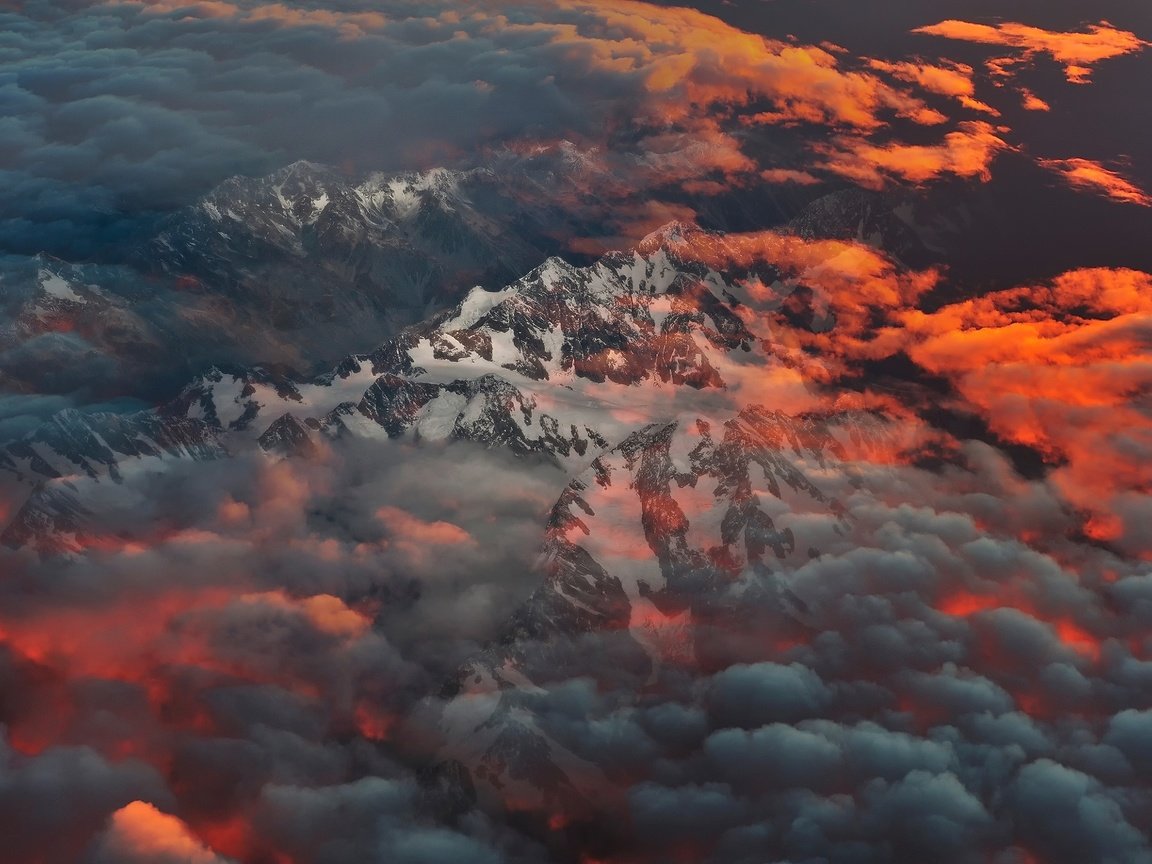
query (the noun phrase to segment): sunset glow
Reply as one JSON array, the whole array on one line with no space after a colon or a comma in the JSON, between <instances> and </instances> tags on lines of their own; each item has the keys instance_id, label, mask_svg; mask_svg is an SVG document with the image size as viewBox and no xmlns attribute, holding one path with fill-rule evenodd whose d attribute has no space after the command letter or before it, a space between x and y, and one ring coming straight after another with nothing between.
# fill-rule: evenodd
<instances>
[{"instance_id":1,"label":"sunset glow","mask_svg":"<svg viewBox=\"0 0 1152 864\"><path fill-rule=\"evenodd\" d=\"M1152 864L1152 128L1148 123L1152 22L1125 1L1003 3L992 18L969 2L853 4L844 0L365 2L326 0L17 0L0 16L0 364L0 864Z\"/></svg>"}]
</instances>

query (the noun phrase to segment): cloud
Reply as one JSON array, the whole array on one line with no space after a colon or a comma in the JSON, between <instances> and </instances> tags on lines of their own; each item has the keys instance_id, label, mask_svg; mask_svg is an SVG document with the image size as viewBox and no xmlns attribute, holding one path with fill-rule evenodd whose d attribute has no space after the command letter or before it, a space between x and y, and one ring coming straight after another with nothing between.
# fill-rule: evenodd
<instances>
[{"instance_id":1,"label":"cloud","mask_svg":"<svg viewBox=\"0 0 1152 864\"><path fill-rule=\"evenodd\" d=\"M1080 158L1069 159L1043 159L1038 162L1041 166L1059 175L1072 187L1125 203L1130 203L1148 207L1152 205L1152 196L1123 176L1099 163L1091 160Z\"/></svg>"},{"instance_id":2,"label":"cloud","mask_svg":"<svg viewBox=\"0 0 1152 864\"><path fill-rule=\"evenodd\" d=\"M972 66L943 60L938 64L919 62L899 62L895 63L873 59L869 64L872 69L889 73L901 80L916 84L925 91L955 98L964 108L998 117L999 112L975 98L976 91Z\"/></svg>"},{"instance_id":3,"label":"cloud","mask_svg":"<svg viewBox=\"0 0 1152 864\"><path fill-rule=\"evenodd\" d=\"M811 378L797 409L805 432L741 451L752 432L723 413L709 433L694 425L665 453L682 467L714 455L714 474L689 483L660 470L659 448L620 453L605 485L588 478L585 517L602 551L606 587L641 560L670 576L617 626L551 634L551 617L499 627L537 585L538 530L565 479L558 470L466 446L343 444L310 460L243 457L116 489L92 517L97 544L71 563L6 553L0 709L12 732L14 776L88 745L92 764L139 772L129 784L106 777L58 861L95 836L98 850L135 838L112 814L132 802L158 826L146 836L234 860L403 860L546 861L560 853L597 860L842 861L1024 862L1026 851L1057 864L1148 856L1135 827L1150 793L1138 779L1148 662L1142 621L1152 603L1141 544L1137 486L1148 462L1131 394L1142 392L1150 277L1132 270L1087 270L974 298L928 305L940 274L909 272L873 247L769 231L720 236L676 225L645 243L698 272L731 272L744 323ZM487 644L521 651L501 668L509 686L464 694L462 747L506 729L494 756L526 785L483 797L481 779L452 762L433 772L438 734L417 709L442 703L445 678ZM764 549L764 566L728 565L718 546L713 492L722 486L772 513L783 555ZM858 372L901 354L906 385L819 455L802 453L825 419L843 413L845 388L883 390L887 380ZM971 413L1000 437L1041 451L1049 470L1025 479L995 446L928 423L929 408ZM760 364L721 395L717 410L760 396L773 367ZM547 768L557 752L602 782L589 802L566 790L570 773ZM1085 517L1119 511L1132 506L1118 535L1085 543ZM36 822L21 828L22 848L58 848ZM935 462L901 436L906 428L947 448ZM635 664L640 639L666 662ZM636 492L655 489L660 508L641 506ZM581 586L580 603L602 602Z\"/></svg>"},{"instance_id":4,"label":"cloud","mask_svg":"<svg viewBox=\"0 0 1152 864\"><path fill-rule=\"evenodd\" d=\"M882 189L892 177L916 184L922 184L947 176L976 179L986 181L991 178L991 165L997 154L1013 148L1001 137L998 129L983 121L965 121L954 131L947 133L940 144L920 145L895 142L880 144L854 137L841 137L817 149L825 158L819 165L823 169L848 178L867 188Z\"/></svg>"},{"instance_id":5,"label":"cloud","mask_svg":"<svg viewBox=\"0 0 1152 864\"><path fill-rule=\"evenodd\" d=\"M93 836L103 827L107 814L141 797L166 803L172 800L160 773L140 760L107 758L88 746L57 746L31 757L13 750L6 740L0 740L0 822L6 839L0 858L5 864L30 861L64 862L78 860Z\"/></svg>"},{"instance_id":6,"label":"cloud","mask_svg":"<svg viewBox=\"0 0 1152 864\"><path fill-rule=\"evenodd\" d=\"M1150 275L1135 271L1100 269L1070 272L1045 285L1010 290L947 306L932 314L911 311L898 316L908 341L904 350L927 370L950 377L968 406L986 417L992 428L1006 440L1036 448L1053 463L1052 481L1070 501L1091 515L1085 530L1100 539L1121 540L1134 552L1149 554L1138 525L1145 512L1140 492L1150 482L1143 465L1150 440L1147 420L1132 396L1149 387L1147 353Z\"/></svg>"},{"instance_id":7,"label":"cloud","mask_svg":"<svg viewBox=\"0 0 1152 864\"><path fill-rule=\"evenodd\" d=\"M1106 22L1091 25L1084 31L1058 32L1013 22L989 25L950 19L937 24L917 28L912 32L955 40L1010 47L1020 50L1020 57L995 60L989 64L997 74L1008 74L1012 64L1031 61L1037 54L1046 54L1064 67L1066 76L1070 82L1083 84L1088 82L1094 65L1106 60L1138 52L1150 44L1133 33L1115 28Z\"/></svg>"},{"instance_id":8,"label":"cloud","mask_svg":"<svg viewBox=\"0 0 1152 864\"><path fill-rule=\"evenodd\" d=\"M800 665L785 666L773 663L764 663L752 666L738 664L728 668L713 679L709 702L720 726L735 726L754 728L776 721L793 722L813 716L817 716L831 698L820 678L810 670Z\"/></svg>"},{"instance_id":9,"label":"cloud","mask_svg":"<svg viewBox=\"0 0 1152 864\"><path fill-rule=\"evenodd\" d=\"M249 860L281 852L305 859L334 842L339 860L405 856L415 862L454 848L481 861L500 859L501 826L465 828L459 836L430 816L415 771L383 754L403 750L397 739L405 713L483 642L531 588L541 519L564 479L553 465L526 466L512 457L466 445L433 452L353 447L309 462L239 455L228 464L192 463L146 481L141 496L113 497L81 534L84 554L49 562L4 550L6 612L0 616L0 716L11 744L0 767L0 820L11 851L0 851L0 862L72 862L97 835L92 861ZM403 790L404 805L389 824L375 808L358 817L339 809L364 777ZM312 792L310 822L289 821L276 790ZM472 537L492 537L482 548ZM528 851L511 860L533 861Z\"/></svg>"},{"instance_id":10,"label":"cloud","mask_svg":"<svg viewBox=\"0 0 1152 864\"><path fill-rule=\"evenodd\" d=\"M1050 104L1026 88L1021 88L1021 103L1025 110L1047 112L1051 110Z\"/></svg>"},{"instance_id":11,"label":"cloud","mask_svg":"<svg viewBox=\"0 0 1152 864\"><path fill-rule=\"evenodd\" d=\"M379 509L376 515L387 527L389 531L412 543L431 543L435 545L447 545L470 544L475 543L468 534L457 526L445 521L425 522L399 508L389 505Z\"/></svg>"},{"instance_id":12,"label":"cloud","mask_svg":"<svg viewBox=\"0 0 1152 864\"><path fill-rule=\"evenodd\" d=\"M791 169L766 169L760 172L760 178L769 183L776 184L785 184L792 183L803 186L820 184L820 180L809 172Z\"/></svg>"},{"instance_id":13,"label":"cloud","mask_svg":"<svg viewBox=\"0 0 1152 864\"><path fill-rule=\"evenodd\" d=\"M1040 760L1023 768L1009 791L1015 808L1018 813L1027 842L1040 853L1058 861L1082 858L1105 861L1149 861L1152 857L1146 837L1126 819L1118 801L1108 796L1100 784L1088 775L1047 760Z\"/></svg>"},{"instance_id":14,"label":"cloud","mask_svg":"<svg viewBox=\"0 0 1152 864\"><path fill-rule=\"evenodd\" d=\"M187 826L175 817L160 811L144 801L135 801L116 811L111 817L108 829L88 859L93 864L215 864L228 864L228 860L215 854L196 838Z\"/></svg>"}]
</instances>

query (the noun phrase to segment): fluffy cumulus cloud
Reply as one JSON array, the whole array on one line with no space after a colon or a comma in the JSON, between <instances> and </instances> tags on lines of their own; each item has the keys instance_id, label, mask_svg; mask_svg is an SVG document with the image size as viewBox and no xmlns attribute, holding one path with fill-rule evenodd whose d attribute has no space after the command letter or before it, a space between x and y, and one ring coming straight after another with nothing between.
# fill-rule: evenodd
<instances>
[{"instance_id":1,"label":"fluffy cumulus cloud","mask_svg":"<svg viewBox=\"0 0 1152 864\"><path fill-rule=\"evenodd\" d=\"M227 864L227 860L215 854L205 847L178 818L159 811L154 806L142 801L134 801L112 814L107 833L99 842L89 861L122 864L130 862L147 862L159 864Z\"/></svg>"},{"instance_id":2,"label":"fluffy cumulus cloud","mask_svg":"<svg viewBox=\"0 0 1152 864\"><path fill-rule=\"evenodd\" d=\"M185 862L247 861L282 853L285 860L439 860L439 855L496 862L503 832L478 816L456 831L439 822L436 789L418 773L425 758L418 743L400 744L398 719L496 631L497 624L531 592L540 521L563 478L553 466L526 467L509 456L467 448L446 453L355 451L307 464L240 459L226 466L194 465L163 477L139 496L105 507L81 539L83 553L56 560L5 551L6 595L12 602L0 625L0 673L5 731L0 776L0 815L7 839L0 861ZM490 536L498 525L499 542L480 545L473 537ZM170 501L162 515L144 501ZM395 747L409 754L398 761L388 754Z\"/></svg>"}]
</instances>

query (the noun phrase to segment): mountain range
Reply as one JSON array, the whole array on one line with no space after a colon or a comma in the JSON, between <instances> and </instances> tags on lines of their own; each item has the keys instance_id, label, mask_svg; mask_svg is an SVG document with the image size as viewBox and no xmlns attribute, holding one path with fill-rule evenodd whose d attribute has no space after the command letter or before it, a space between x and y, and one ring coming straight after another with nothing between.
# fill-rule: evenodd
<instances>
[{"instance_id":1,"label":"mountain range","mask_svg":"<svg viewBox=\"0 0 1152 864\"><path fill-rule=\"evenodd\" d=\"M202 371L159 407L128 413L63 411L0 449L0 490L12 505L0 542L45 558L68 559L95 549L122 549L143 539L114 524L118 509L138 499L158 476L231 460L314 460L350 446L440 445L464 441L555 465L564 479L544 523L538 587L521 607L506 609L506 622L491 643L461 667L420 717L438 740L434 760L470 793L508 803L530 795L576 812L591 806L605 786L602 769L567 749L530 710L532 694L550 682L610 668L637 690L708 648L689 634L701 619L738 615L740 601L727 589L750 580L801 621L805 610L771 575L776 564L815 556L847 532L843 506L822 477L851 478L852 455L887 441L884 417L863 411L821 409L771 322L777 312L818 330L829 326L827 303L805 278L824 264L787 255L714 270L707 260L741 261L739 246L723 234L677 222L582 267L553 255L515 279L459 292L443 275L493 282L540 251L534 244L504 242L516 219L500 224L475 202L500 193L498 174L437 172L346 183L326 169L300 163L263 180L232 180L175 220L146 247L161 273L188 284L189 310L212 296L197 286L224 284L229 303L307 340L331 341L323 321L359 321L366 332L388 334L372 351L346 354L321 375L301 376L278 366L219 363ZM28 344L61 334L63 319L121 363L130 342L140 363L162 358L160 324L114 271L39 260L17 319ZM882 215L856 195L821 203L779 236L805 242L831 234L851 242L893 243L913 255L923 242L897 213ZM329 278L343 290L322 297L307 289Z\"/></svg>"}]
</instances>

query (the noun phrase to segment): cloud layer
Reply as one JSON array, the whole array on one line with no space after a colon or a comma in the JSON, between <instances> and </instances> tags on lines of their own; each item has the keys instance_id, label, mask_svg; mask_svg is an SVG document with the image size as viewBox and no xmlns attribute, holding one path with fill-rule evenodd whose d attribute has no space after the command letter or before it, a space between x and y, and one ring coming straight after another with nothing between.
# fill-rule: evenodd
<instances>
[{"instance_id":1,"label":"cloud layer","mask_svg":"<svg viewBox=\"0 0 1152 864\"><path fill-rule=\"evenodd\" d=\"M834 174L874 184L884 176L920 182L938 176L983 177L999 147L977 119L997 111L977 96L972 69L959 63L852 57L834 46L808 45L747 33L695 10L620 0L612 3L541 2L459 8L446 6L306 7L259 2L34 4L6 10L5 125L0 143L10 195L0 217L6 250L94 256L139 238L154 220L235 173L262 173L299 158L359 169L396 169L468 161L485 148L569 138L600 151L625 188L677 188L702 181L747 182L763 171L742 145L740 126L798 126L820 142L830 130L843 135L827 168ZM1093 63L1143 46L1133 35L1103 26L1079 36L1004 25L962 31L1075 63ZM934 145L868 137L895 125L937 129ZM955 36L958 21L923 31ZM597 194L621 198L608 185Z\"/></svg>"}]
</instances>

